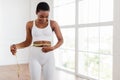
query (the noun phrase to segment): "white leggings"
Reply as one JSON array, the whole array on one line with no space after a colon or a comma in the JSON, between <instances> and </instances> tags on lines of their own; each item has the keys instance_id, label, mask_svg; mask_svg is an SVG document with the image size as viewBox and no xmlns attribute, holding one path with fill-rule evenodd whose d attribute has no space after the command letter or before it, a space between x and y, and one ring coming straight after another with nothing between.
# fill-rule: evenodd
<instances>
[{"instance_id":1,"label":"white leggings","mask_svg":"<svg viewBox=\"0 0 120 80\"><path fill-rule=\"evenodd\" d=\"M32 46L31 48L30 46L30 51L29 62L29 66L30 72L31 80L42 80L41 77L42 74L43 78L42 76L43 80L54 80L54 74L55 66L54 55L52 51L51 51L47 53L45 53L41 51L41 47L36 47Z\"/></svg>"}]
</instances>

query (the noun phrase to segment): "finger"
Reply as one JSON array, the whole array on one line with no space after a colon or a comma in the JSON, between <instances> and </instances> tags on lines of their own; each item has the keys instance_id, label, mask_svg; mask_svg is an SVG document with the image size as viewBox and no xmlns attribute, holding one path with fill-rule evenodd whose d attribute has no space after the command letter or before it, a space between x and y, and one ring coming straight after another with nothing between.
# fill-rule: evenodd
<instances>
[{"instance_id":1,"label":"finger","mask_svg":"<svg viewBox=\"0 0 120 80\"><path fill-rule=\"evenodd\" d=\"M13 55L16 55L16 53L13 53Z\"/></svg>"},{"instance_id":2,"label":"finger","mask_svg":"<svg viewBox=\"0 0 120 80\"><path fill-rule=\"evenodd\" d=\"M16 53L12 52L12 56L13 55Z\"/></svg>"},{"instance_id":3,"label":"finger","mask_svg":"<svg viewBox=\"0 0 120 80\"><path fill-rule=\"evenodd\" d=\"M42 50L43 51L47 50L43 47Z\"/></svg>"},{"instance_id":4,"label":"finger","mask_svg":"<svg viewBox=\"0 0 120 80\"><path fill-rule=\"evenodd\" d=\"M47 50L43 50L44 53L50 52Z\"/></svg>"},{"instance_id":5,"label":"finger","mask_svg":"<svg viewBox=\"0 0 120 80\"><path fill-rule=\"evenodd\" d=\"M11 49L11 51L15 51L15 49Z\"/></svg>"},{"instance_id":6,"label":"finger","mask_svg":"<svg viewBox=\"0 0 120 80\"><path fill-rule=\"evenodd\" d=\"M48 50L42 49L42 52L46 53L47 51Z\"/></svg>"},{"instance_id":7,"label":"finger","mask_svg":"<svg viewBox=\"0 0 120 80\"><path fill-rule=\"evenodd\" d=\"M46 52L45 51L42 47L42 52Z\"/></svg>"},{"instance_id":8,"label":"finger","mask_svg":"<svg viewBox=\"0 0 120 80\"><path fill-rule=\"evenodd\" d=\"M16 52L11 53L14 55L16 55Z\"/></svg>"},{"instance_id":9,"label":"finger","mask_svg":"<svg viewBox=\"0 0 120 80\"><path fill-rule=\"evenodd\" d=\"M13 50L11 51L13 55L18 51L15 50Z\"/></svg>"},{"instance_id":10,"label":"finger","mask_svg":"<svg viewBox=\"0 0 120 80\"><path fill-rule=\"evenodd\" d=\"M46 50L41 50L44 52L46 52Z\"/></svg>"},{"instance_id":11,"label":"finger","mask_svg":"<svg viewBox=\"0 0 120 80\"><path fill-rule=\"evenodd\" d=\"M11 50L11 52L15 52L17 50Z\"/></svg>"}]
</instances>

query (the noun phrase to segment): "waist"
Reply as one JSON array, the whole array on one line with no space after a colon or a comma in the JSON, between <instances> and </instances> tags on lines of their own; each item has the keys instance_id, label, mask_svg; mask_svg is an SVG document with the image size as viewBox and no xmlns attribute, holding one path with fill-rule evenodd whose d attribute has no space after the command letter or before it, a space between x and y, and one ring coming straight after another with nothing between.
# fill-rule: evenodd
<instances>
[{"instance_id":1,"label":"waist","mask_svg":"<svg viewBox=\"0 0 120 80\"><path fill-rule=\"evenodd\" d=\"M33 46L38 47L50 47L51 46L51 42L49 41L34 41L33 44Z\"/></svg>"}]
</instances>

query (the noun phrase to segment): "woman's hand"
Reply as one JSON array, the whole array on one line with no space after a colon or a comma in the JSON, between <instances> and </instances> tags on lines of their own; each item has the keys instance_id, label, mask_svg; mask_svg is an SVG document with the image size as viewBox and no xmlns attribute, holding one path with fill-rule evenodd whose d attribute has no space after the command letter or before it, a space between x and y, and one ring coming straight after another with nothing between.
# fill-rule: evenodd
<instances>
[{"instance_id":1,"label":"woman's hand","mask_svg":"<svg viewBox=\"0 0 120 80\"><path fill-rule=\"evenodd\" d=\"M10 50L12 54L12 55L16 55L17 49L15 44L14 44L10 46Z\"/></svg>"},{"instance_id":2,"label":"woman's hand","mask_svg":"<svg viewBox=\"0 0 120 80\"><path fill-rule=\"evenodd\" d=\"M50 51L53 51L54 49L54 47L44 47L43 46L42 51L46 53Z\"/></svg>"}]
</instances>

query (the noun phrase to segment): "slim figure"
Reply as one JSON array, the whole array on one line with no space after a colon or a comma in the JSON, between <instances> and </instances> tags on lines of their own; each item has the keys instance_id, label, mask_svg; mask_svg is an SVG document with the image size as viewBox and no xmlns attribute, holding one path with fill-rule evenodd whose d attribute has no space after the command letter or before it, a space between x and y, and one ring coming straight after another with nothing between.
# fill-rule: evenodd
<instances>
[{"instance_id":1,"label":"slim figure","mask_svg":"<svg viewBox=\"0 0 120 80\"><path fill-rule=\"evenodd\" d=\"M32 21L28 21L26 25L26 40L20 43L14 44L10 46L10 49L13 55L15 55L17 51L17 49L25 48L26 47L30 46L30 52L29 61L29 65L31 80L41 80L41 72L44 72L42 73L44 80L54 80L54 76L55 64L53 50L54 50L62 45L63 41L63 39L59 26L56 21L50 20L49 18L49 14L50 10L49 5L45 2L40 2L37 6L36 11L37 19L36 19ZM52 45L53 37L53 33L54 31L58 41L55 45Z\"/></svg>"}]
</instances>

